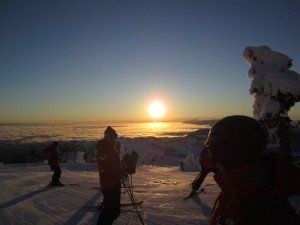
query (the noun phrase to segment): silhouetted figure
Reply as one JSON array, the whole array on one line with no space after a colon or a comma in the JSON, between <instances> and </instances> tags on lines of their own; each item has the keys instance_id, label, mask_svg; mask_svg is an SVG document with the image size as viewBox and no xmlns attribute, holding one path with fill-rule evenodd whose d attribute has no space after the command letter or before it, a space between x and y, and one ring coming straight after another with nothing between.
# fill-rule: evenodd
<instances>
[{"instance_id":1,"label":"silhouetted figure","mask_svg":"<svg viewBox=\"0 0 300 225\"><path fill-rule=\"evenodd\" d=\"M201 165L201 170L197 177L194 180L191 185L192 185L192 190L190 196L196 195L207 175L207 174L211 172L216 173L219 171L215 164L215 163L211 158L209 154L208 148L205 145L201 150L199 161L200 167Z\"/></svg>"},{"instance_id":2,"label":"silhouetted figure","mask_svg":"<svg viewBox=\"0 0 300 225\"><path fill-rule=\"evenodd\" d=\"M51 186L64 186L60 181L61 173L61 169L59 164L61 159L61 157L58 151L58 146L59 146L58 142L54 141L47 149L47 157L48 163L53 172L52 181L48 184Z\"/></svg>"},{"instance_id":3,"label":"silhouetted figure","mask_svg":"<svg viewBox=\"0 0 300 225\"><path fill-rule=\"evenodd\" d=\"M97 225L110 225L117 219L120 214L121 187L121 183L120 181L122 174L121 164L120 159L120 150L121 144L116 140L118 136L117 132L112 128L108 126L104 133L104 137L102 140L98 141L96 146L97 152L97 159L99 170L100 182L101 188L103 195L102 209L100 214L98 218Z\"/></svg>"},{"instance_id":4,"label":"silhouetted figure","mask_svg":"<svg viewBox=\"0 0 300 225\"><path fill-rule=\"evenodd\" d=\"M209 225L214 225L218 224L227 225L283 225L300 225L300 218L296 211L291 205L288 198L292 196L300 193L300 169L296 167L283 158L279 152L266 152L266 148L268 133L261 123L252 118L245 116L230 116L222 119L215 124L210 130L207 141L207 146L210 152L212 158L220 171L213 177L222 190L221 191L216 201L211 214Z\"/></svg>"}]
</instances>

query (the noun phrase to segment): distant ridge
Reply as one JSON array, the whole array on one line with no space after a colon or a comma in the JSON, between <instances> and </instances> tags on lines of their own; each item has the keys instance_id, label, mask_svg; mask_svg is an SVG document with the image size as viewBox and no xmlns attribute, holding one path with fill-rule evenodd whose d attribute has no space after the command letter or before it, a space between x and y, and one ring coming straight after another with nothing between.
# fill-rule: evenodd
<instances>
[{"instance_id":1,"label":"distant ridge","mask_svg":"<svg viewBox=\"0 0 300 225\"><path fill-rule=\"evenodd\" d=\"M201 125L211 125L211 126L216 123L219 119L207 120L201 120L193 119L191 120L183 121L183 123L187 123Z\"/></svg>"}]
</instances>

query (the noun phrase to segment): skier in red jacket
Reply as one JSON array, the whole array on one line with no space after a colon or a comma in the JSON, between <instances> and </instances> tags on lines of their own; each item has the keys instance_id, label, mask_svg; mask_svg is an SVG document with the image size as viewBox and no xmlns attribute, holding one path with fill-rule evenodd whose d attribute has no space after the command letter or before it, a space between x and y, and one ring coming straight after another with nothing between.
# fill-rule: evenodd
<instances>
[{"instance_id":1,"label":"skier in red jacket","mask_svg":"<svg viewBox=\"0 0 300 225\"><path fill-rule=\"evenodd\" d=\"M120 143L116 140L118 136L117 132L112 128L108 126L104 133L104 137L102 140L98 141L96 146L97 152L97 159L99 170L100 182L101 188L103 195L103 201L101 205L103 209L102 209L100 214L98 218L97 225L109 225L113 223L115 219L117 219L120 213L120 200L121 184L120 180L122 175L122 172L120 158Z\"/></svg>"},{"instance_id":2,"label":"skier in red jacket","mask_svg":"<svg viewBox=\"0 0 300 225\"><path fill-rule=\"evenodd\" d=\"M291 196L300 194L300 169L296 167L287 161L277 152L266 152L267 132L259 122L252 118L244 116L230 116L224 118L219 121L211 128L207 141L207 146L220 172L215 174L214 178L222 190L216 201L211 214L209 225L300 225L300 217L287 199Z\"/></svg>"},{"instance_id":3,"label":"skier in red jacket","mask_svg":"<svg viewBox=\"0 0 300 225\"><path fill-rule=\"evenodd\" d=\"M61 173L61 169L59 164L61 159L61 157L58 151L58 143L59 142L55 141L48 147L47 148L47 157L48 163L53 172L52 181L48 184L51 186L63 186L65 185L60 182Z\"/></svg>"}]
</instances>

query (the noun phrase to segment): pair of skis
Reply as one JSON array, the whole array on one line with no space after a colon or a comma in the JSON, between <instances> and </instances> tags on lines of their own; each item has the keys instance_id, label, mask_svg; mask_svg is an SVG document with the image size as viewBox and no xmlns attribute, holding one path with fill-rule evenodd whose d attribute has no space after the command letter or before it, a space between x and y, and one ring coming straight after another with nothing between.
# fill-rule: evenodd
<instances>
[{"instance_id":1,"label":"pair of skis","mask_svg":"<svg viewBox=\"0 0 300 225\"><path fill-rule=\"evenodd\" d=\"M121 212L135 212L139 218L142 225L144 225L144 222L141 213L143 210L137 206L140 206L143 202L144 201L136 202L133 195L133 192L132 177L130 173L130 177L122 181L122 188L124 188L129 197L131 201L131 203L129 203L121 204ZM100 204L97 206L86 206L81 209L84 211L99 211L103 208L102 207ZM91 188L97 190L101 188L97 187L93 187ZM131 208L125 208L129 206L131 206Z\"/></svg>"},{"instance_id":2,"label":"pair of skis","mask_svg":"<svg viewBox=\"0 0 300 225\"><path fill-rule=\"evenodd\" d=\"M51 182L49 184L45 186L44 184L38 186L45 187L58 188L65 187L76 186L80 186L80 183L72 183L66 184L56 185L52 185Z\"/></svg>"},{"instance_id":3,"label":"pair of skis","mask_svg":"<svg viewBox=\"0 0 300 225\"><path fill-rule=\"evenodd\" d=\"M80 209L83 211L101 211L103 209L103 205L102 207L100 203L99 205L93 206L85 206ZM121 206L121 212L132 212L130 211L134 212L134 210L126 207L134 206L131 204L133 203L122 203ZM135 203L138 205L141 205L143 202L144 201L140 201ZM143 210L138 210L141 211Z\"/></svg>"}]
</instances>

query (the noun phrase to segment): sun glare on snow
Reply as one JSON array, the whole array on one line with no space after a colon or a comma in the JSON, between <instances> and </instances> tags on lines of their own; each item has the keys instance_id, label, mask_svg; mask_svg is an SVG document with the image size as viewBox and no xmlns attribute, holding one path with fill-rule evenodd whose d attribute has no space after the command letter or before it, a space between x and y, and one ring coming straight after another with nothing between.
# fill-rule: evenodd
<instances>
[{"instance_id":1,"label":"sun glare on snow","mask_svg":"<svg viewBox=\"0 0 300 225\"><path fill-rule=\"evenodd\" d=\"M148 112L151 118L155 119L159 119L163 117L165 112L165 108L163 104L161 102L155 101L150 104L148 108Z\"/></svg>"}]
</instances>

